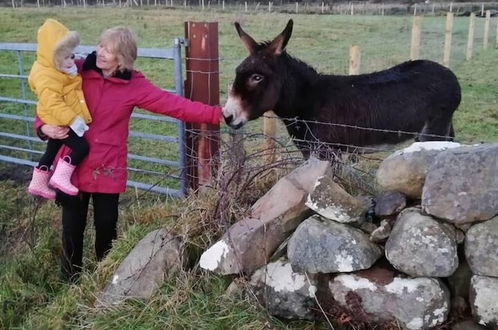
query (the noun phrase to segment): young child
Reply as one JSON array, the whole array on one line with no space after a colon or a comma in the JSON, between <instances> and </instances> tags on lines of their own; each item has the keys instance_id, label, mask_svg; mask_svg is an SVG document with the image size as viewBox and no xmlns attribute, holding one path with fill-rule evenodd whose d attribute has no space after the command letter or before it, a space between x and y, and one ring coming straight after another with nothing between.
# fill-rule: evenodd
<instances>
[{"instance_id":1,"label":"young child","mask_svg":"<svg viewBox=\"0 0 498 330\"><path fill-rule=\"evenodd\" d=\"M69 195L77 195L78 189L71 182L71 176L75 168L88 153L88 142L83 138L83 134L88 128L87 124L91 123L91 116L85 102L82 89L82 79L78 74L74 59L74 49L79 45L79 37L77 33L69 30L61 23L52 19L47 19L38 31L37 40L37 58L31 69L28 80L30 86L36 95L38 100L36 110L37 115L43 123L60 126L70 126L68 137L64 139L48 139L47 148L34 170L28 190L31 194L37 195L49 199L55 198L55 192L51 187L58 189ZM50 168L58 151L63 144L71 149L70 154L59 160L52 176Z\"/></svg>"}]
</instances>

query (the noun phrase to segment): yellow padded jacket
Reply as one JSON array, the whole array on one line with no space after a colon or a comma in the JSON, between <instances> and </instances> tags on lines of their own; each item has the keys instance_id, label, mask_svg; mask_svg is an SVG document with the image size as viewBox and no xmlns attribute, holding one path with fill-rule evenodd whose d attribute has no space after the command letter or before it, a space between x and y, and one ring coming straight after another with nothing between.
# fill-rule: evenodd
<instances>
[{"instance_id":1,"label":"yellow padded jacket","mask_svg":"<svg viewBox=\"0 0 498 330\"><path fill-rule=\"evenodd\" d=\"M73 52L74 48L79 44L79 38L77 33L69 31L64 25L57 21L52 19L47 19L43 25L39 28L37 38L37 58L32 67L28 79L29 85L36 95L38 100L36 110L38 116L44 124L67 126L73 121L76 116L81 116L87 124L92 121L91 116L84 99L82 88L82 79L80 75L71 75L58 70L57 63L66 55Z\"/></svg>"}]
</instances>

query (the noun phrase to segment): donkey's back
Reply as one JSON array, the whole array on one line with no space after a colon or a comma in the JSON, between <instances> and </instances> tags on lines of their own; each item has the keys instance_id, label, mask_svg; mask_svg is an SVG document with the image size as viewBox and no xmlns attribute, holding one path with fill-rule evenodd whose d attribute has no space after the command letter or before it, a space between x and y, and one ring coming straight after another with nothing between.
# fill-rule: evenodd
<instances>
[{"instance_id":1,"label":"donkey's back","mask_svg":"<svg viewBox=\"0 0 498 330\"><path fill-rule=\"evenodd\" d=\"M413 136L410 132L420 132L418 137L419 141L436 140L450 140L453 136L452 117L461 100L461 92L457 78L450 70L434 62L426 60L419 60L406 62L386 70L367 74L352 76L342 76L320 75L307 100L303 100L310 110L302 116L304 120L338 124L337 126L316 125L314 129L316 137L322 141L331 141L341 144L360 146L400 142ZM343 124L372 129L348 129Z\"/></svg>"}]
</instances>

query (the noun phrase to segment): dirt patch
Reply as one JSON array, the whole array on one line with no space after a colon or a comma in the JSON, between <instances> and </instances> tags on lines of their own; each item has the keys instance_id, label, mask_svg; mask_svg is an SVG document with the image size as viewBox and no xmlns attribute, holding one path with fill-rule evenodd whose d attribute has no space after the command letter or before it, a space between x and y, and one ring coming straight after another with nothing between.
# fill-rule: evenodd
<instances>
[{"instance_id":1,"label":"dirt patch","mask_svg":"<svg viewBox=\"0 0 498 330\"><path fill-rule=\"evenodd\" d=\"M17 183L25 183L30 180L32 171L32 167L24 165L0 163L0 181L12 180Z\"/></svg>"}]
</instances>

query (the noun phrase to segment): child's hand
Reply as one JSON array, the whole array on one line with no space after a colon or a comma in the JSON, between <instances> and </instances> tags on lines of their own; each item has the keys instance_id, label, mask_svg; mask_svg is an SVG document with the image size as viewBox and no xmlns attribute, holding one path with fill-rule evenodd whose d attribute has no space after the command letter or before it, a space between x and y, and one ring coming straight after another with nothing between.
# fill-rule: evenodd
<instances>
[{"instance_id":1,"label":"child's hand","mask_svg":"<svg viewBox=\"0 0 498 330\"><path fill-rule=\"evenodd\" d=\"M59 126L47 124L45 124L40 128L41 132L50 138L53 139L64 139L68 137L69 129L68 127L63 126Z\"/></svg>"}]
</instances>

